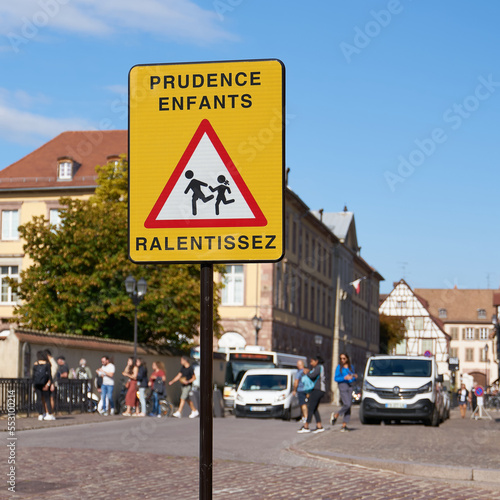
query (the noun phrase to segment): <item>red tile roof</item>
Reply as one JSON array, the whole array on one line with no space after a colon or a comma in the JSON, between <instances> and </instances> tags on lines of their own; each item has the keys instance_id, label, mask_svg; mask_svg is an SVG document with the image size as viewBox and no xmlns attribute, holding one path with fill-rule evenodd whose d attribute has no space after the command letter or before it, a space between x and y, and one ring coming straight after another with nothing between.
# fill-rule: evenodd
<instances>
[{"instance_id":1,"label":"red tile roof","mask_svg":"<svg viewBox=\"0 0 500 500\"><path fill-rule=\"evenodd\" d=\"M97 131L74 131L64 132L18 161L0 171L0 191L7 190L54 188L62 188L95 187L96 183L95 166L107 164L109 157L127 155L128 147L128 135L127 130L121 130ZM76 162L77 168L72 180L58 180L58 159L63 157L69 158Z\"/></svg>"},{"instance_id":2,"label":"red tile roof","mask_svg":"<svg viewBox=\"0 0 500 500\"><path fill-rule=\"evenodd\" d=\"M490 324L492 315L495 312L493 306L493 298L496 290L488 289L451 289L414 289L415 294L425 299L429 305L428 310L435 318L439 317L439 309L446 309L447 316L443 323L465 323ZM478 317L478 310L483 308L487 316L483 319Z\"/></svg>"},{"instance_id":3,"label":"red tile roof","mask_svg":"<svg viewBox=\"0 0 500 500\"><path fill-rule=\"evenodd\" d=\"M129 354L133 354L133 343L127 341L115 339L108 339L79 335L75 335L43 332L34 330L22 329L15 329L14 333L21 342L28 342L34 344L52 345L62 347L75 348L79 349L83 348L91 350L119 352ZM160 351L152 347L144 345L137 345L137 353L142 355L147 354L156 354ZM165 349L161 349L161 354L169 355L173 355Z\"/></svg>"}]
</instances>

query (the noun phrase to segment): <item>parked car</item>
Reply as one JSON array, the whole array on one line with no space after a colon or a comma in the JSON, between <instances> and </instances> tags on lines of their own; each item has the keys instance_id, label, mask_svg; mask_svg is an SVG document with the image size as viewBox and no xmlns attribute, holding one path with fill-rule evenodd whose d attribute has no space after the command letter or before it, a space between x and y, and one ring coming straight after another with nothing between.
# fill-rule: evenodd
<instances>
[{"instance_id":1,"label":"parked car","mask_svg":"<svg viewBox=\"0 0 500 500\"><path fill-rule=\"evenodd\" d=\"M444 400L440 385L443 381L443 376L437 373L437 363L433 357L421 356L383 356L371 356L366 365L364 378L360 411L360 420L362 424L375 424L383 421L388 422L406 420L421 421L426 425L439 426L444 412Z\"/></svg>"},{"instance_id":2,"label":"parked car","mask_svg":"<svg viewBox=\"0 0 500 500\"><path fill-rule=\"evenodd\" d=\"M246 371L237 389L234 404L234 412L236 417L260 417L283 418L284 420L297 419L301 418L301 411L297 397L292 395L293 387L293 377L297 370L292 369L266 368L268 369L251 369Z\"/></svg>"},{"instance_id":3,"label":"parked car","mask_svg":"<svg viewBox=\"0 0 500 500\"><path fill-rule=\"evenodd\" d=\"M448 419L450 418L451 398L451 396L446 386L441 386L442 401L441 410L441 421L443 422Z\"/></svg>"}]
</instances>

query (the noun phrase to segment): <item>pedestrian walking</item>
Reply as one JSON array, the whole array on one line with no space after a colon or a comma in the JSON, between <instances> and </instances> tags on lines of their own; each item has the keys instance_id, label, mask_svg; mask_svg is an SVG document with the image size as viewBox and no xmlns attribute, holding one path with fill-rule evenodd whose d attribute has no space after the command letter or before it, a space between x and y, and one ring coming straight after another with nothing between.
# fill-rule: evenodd
<instances>
[{"instance_id":1,"label":"pedestrian walking","mask_svg":"<svg viewBox=\"0 0 500 500\"><path fill-rule=\"evenodd\" d=\"M304 385L302 381L302 377L304 376L304 362L301 360L297 360L297 371L294 376L294 382L292 394L297 396L298 400L301 410L302 414L301 423L306 423L308 414L307 403L307 394L304 388Z\"/></svg>"},{"instance_id":2,"label":"pedestrian walking","mask_svg":"<svg viewBox=\"0 0 500 500\"><path fill-rule=\"evenodd\" d=\"M458 397L458 401L461 417L463 419L465 418L467 409L467 405L469 398L469 392L466 388L465 384L463 382L460 389L457 392Z\"/></svg>"},{"instance_id":3,"label":"pedestrian walking","mask_svg":"<svg viewBox=\"0 0 500 500\"><path fill-rule=\"evenodd\" d=\"M349 356L345 353L339 355L339 364L336 368L334 380L338 383L342 406L338 413L332 413L331 420L331 425L335 424L340 415L343 417L341 432L347 431L347 425L350 421L352 400L352 384L357 379L357 375L354 371L351 364Z\"/></svg>"},{"instance_id":4,"label":"pedestrian walking","mask_svg":"<svg viewBox=\"0 0 500 500\"><path fill-rule=\"evenodd\" d=\"M191 413L188 418L195 418L199 416L199 412L195 408L194 404L191 400L189 395L192 389L192 384L196 378L193 367L191 365L191 360L186 356L181 356L181 367L178 373L169 383L170 386L179 380L182 386L179 409L173 414L173 417L181 418L183 408L187 400L191 409Z\"/></svg>"},{"instance_id":5,"label":"pedestrian walking","mask_svg":"<svg viewBox=\"0 0 500 500\"><path fill-rule=\"evenodd\" d=\"M38 419L41 420L56 420L52 413L52 407L50 399L50 388L52 384L51 366L48 358L44 351L37 351L37 361L33 364L32 380L36 396L36 406L39 414ZM44 415L44 404L48 412Z\"/></svg>"},{"instance_id":6,"label":"pedestrian walking","mask_svg":"<svg viewBox=\"0 0 500 500\"><path fill-rule=\"evenodd\" d=\"M132 409L135 408L138 414L137 407L138 406L137 399L137 381L138 367L134 363L134 357L129 357L125 368L122 373L123 376L127 378L125 386L127 390L125 397L125 402L126 410L121 414L124 416L132 416Z\"/></svg>"},{"instance_id":7,"label":"pedestrian walking","mask_svg":"<svg viewBox=\"0 0 500 500\"><path fill-rule=\"evenodd\" d=\"M322 357L318 355L311 357L310 368L304 368L304 375L314 383L312 390L308 391L308 415L303 427L297 433L309 433L313 432L317 433L324 432L324 428L322 425L320 414L318 410L319 404L326 391L325 376ZM316 429L311 432L310 425L314 416L316 423Z\"/></svg>"}]
</instances>

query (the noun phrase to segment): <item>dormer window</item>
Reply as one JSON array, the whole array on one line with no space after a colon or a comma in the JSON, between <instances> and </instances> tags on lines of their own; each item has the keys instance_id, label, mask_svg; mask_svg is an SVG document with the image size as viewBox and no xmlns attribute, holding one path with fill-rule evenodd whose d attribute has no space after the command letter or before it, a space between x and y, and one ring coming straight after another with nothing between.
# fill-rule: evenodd
<instances>
[{"instance_id":1,"label":"dormer window","mask_svg":"<svg viewBox=\"0 0 500 500\"><path fill-rule=\"evenodd\" d=\"M71 180L73 176L73 160L69 158L58 158L58 180Z\"/></svg>"},{"instance_id":2,"label":"dormer window","mask_svg":"<svg viewBox=\"0 0 500 500\"><path fill-rule=\"evenodd\" d=\"M107 158L107 162L113 164L113 166L117 167L120 161L120 156L116 155L109 155Z\"/></svg>"},{"instance_id":3,"label":"dormer window","mask_svg":"<svg viewBox=\"0 0 500 500\"><path fill-rule=\"evenodd\" d=\"M478 309L477 312L478 319L486 319L487 317L486 310L484 309Z\"/></svg>"},{"instance_id":4,"label":"dormer window","mask_svg":"<svg viewBox=\"0 0 500 500\"><path fill-rule=\"evenodd\" d=\"M438 310L438 314L439 318L443 319L447 318L447 309L443 308L441 308Z\"/></svg>"}]
</instances>

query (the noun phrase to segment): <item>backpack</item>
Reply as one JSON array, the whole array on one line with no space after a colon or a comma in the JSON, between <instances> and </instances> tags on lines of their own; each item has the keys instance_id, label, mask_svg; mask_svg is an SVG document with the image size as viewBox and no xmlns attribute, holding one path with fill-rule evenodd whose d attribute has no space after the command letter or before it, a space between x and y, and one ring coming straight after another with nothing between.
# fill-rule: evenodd
<instances>
[{"instance_id":1,"label":"backpack","mask_svg":"<svg viewBox=\"0 0 500 500\"><path fill-rule=\"evenodd\" d=\"M32 379L34 385L42 386L46 385L50 378L50 368L49 364L35 364L33 367L33 374Z\"/></svg>"},{"instance_id":2,"label":"backpack","mask_svg":"<svg viewBox=\"0 0 500 500\"><path fill-rule=\"evenodd\" d=\"M304 388L304 392L309 393L313 390L316 382L320 376L322 372L322 367L320 367L320 374L313 380L307 375L305 374L302 376L301 381Z\"/></svg>"},{"instance_id":3,"label":"backpack","mask_svg":"<svg viewBox=\"0 0 500 500\"><path fill-rule=\"evenodd\" d=\"M153 385L153 391L161 395L165 393L165 384L160 375L159 377L155 378Z\"/></svg>"},{"instance_id":4,"label":"backpack","mask_svg":"<svg viewBox=\"0 0 500 500\"><path fill-rule=\"evenodd\" d=\"M89 379L87 370L83 367L78 367L76 371L76 377L74 378L81 379Z\"/></svg>"}]
</instances>

